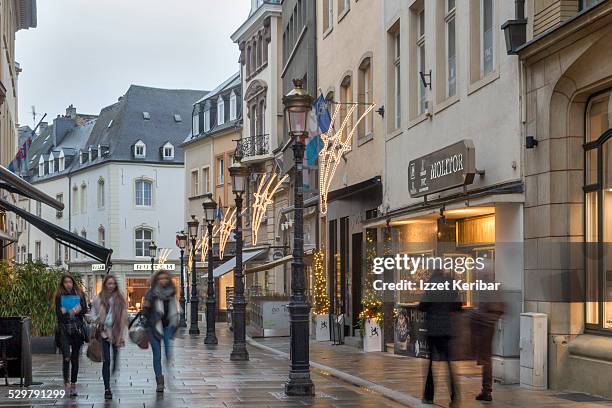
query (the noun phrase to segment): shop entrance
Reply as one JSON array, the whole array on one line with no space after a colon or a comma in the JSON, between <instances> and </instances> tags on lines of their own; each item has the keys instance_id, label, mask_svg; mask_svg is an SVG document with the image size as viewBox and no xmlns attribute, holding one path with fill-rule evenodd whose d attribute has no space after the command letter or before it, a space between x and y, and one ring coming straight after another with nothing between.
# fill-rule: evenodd
<instances>
[{"instance_id":1,"label":"shop entrance","mask_svg":"<svg viewBox=\"0 0 612 408\"><path fill-rule=\"evenodd\" d=\"M352 303L352 336L358 335L358 326L357 324L359 315L362 310L362 272L363 250L362 252L363 244L363 233L357 233L352 235L352 271L351 269L352 277L351 287Z\"/></svg>"},{"instance_id":2,"label":"shop entrance","mask_svg":"<svg viewBox=\"0 0 612 408\"><path fill-rule=\"evenodd\" d=\"M137 312L141 310L144 303L144 298L148 289L150 288L150 278L126 278L127 290L127 294L128 312ZM178 299L180 292L180 287L179 278L175 277L172 277L173 282L176 288L177 288L176 293Z\"/></svg>"}]
</instances>

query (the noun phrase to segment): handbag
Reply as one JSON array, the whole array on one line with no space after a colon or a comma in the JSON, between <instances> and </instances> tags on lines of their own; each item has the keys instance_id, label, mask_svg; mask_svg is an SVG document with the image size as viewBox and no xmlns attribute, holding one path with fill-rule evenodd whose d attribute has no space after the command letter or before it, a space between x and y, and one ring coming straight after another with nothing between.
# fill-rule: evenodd
<instances>
[{"instance_id":1,"label":"handbag","mask_svg":"<svg viewBox=\"0 0 612 408\"><path fill-rule=\"evenodd\" d=\"M96 327L93 332L91 337L89 340L89 344L87 350L87 357L93 362L102 362L102 342L99 330L99 327Z\"/></svg>"},{"instance_id":2,"label":"handbag","mask_svg":"<svg viewBox=\"0 0 612 408\"><path fill-rule=\"evenodd\" d=\"M84 321L80 321L80 322L77 326L77 332L81 340L85 343L89 343L90 340L91 330L90 326Z\"/></svg>"},{"instance_id":3,"label":"handbag","mask_svg":"<svg viewBox=\"0 0 612 408\"><path fill-rule=\"evenodd\" d=\"M147 349L149 346L149 340L148 331L145 323L145 319L141 312L138 312L134 318L129 324L128 329L129 330L128 334L130 339L133 343L137 344L139 348L143 349Z\"/></svg>"}]
</instances>

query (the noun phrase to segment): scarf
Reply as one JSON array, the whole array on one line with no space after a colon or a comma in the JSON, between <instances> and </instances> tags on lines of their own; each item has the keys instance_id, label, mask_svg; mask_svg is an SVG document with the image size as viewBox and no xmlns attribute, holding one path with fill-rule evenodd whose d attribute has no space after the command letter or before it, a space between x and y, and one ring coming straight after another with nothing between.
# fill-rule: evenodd
<instances>
[{"instance_id":1,"label":"scarf","mask_svg":"<svg viewBox=\"0 0 612 408\"><path fill-rule=\"evenodd\" d=\"M109 340L112 344L119 345L123 338L123 334L126 327L126 311L127 313L126 302L115 292L112 296L113 301L108 303L112 303L112 327L109 334ZM99 295L94 301L94 306L96 310L98 318L98 322L104 324L108 313L107 309L103 304Z\"/></svg>"}]
</instances>

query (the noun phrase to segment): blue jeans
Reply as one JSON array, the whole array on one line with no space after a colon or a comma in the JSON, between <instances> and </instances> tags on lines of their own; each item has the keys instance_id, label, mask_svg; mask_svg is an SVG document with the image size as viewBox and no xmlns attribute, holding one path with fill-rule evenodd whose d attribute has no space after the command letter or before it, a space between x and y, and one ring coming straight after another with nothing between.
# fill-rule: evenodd
<instances>
[{"instance_id":1,"label":"blue jeans","mask_svg":"<svg viewBox=\"0 0 612 408\"><path fill-rule=\"evenodd\" d=\"M153 355L153 365L156 378L162 375L161 354L161 343L162 339L157 339L154 335L150 334L150 342ZM171 345L173 334L173 328L169 327L164 327L163 332L163 339L165 351L166 359L168 362L171 358Z\"/></svg>"}]
</instances>

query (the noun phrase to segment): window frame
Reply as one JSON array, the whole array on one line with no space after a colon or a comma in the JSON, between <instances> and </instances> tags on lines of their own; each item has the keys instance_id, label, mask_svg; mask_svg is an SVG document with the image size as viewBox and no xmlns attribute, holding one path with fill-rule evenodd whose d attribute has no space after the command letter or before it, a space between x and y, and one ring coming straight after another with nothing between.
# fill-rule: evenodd
<instances>
[{"instance_id":1,"label":"window frame","mask_svg":"<svg viewBox=\"0 0 612 408\"><path fill-rule=\"evenodd\" d=\"M191 197L196 197L200 195L200 184L199 177L200 179L199 169L196 169L191 171L190 186L191 184Z\"/></svg>"},{"instance_id":2,"label":"window frame","mask_svg":"<svg viewBox=\"0 0 612 408\"><path fill-rule=\"evenodd\" d=\"M210 174L211 174L209 165L202 167L202 172L200 186L201 184L203 194L206 194L211 192L210 181L211 181ZM204 177L205 175L206 173L206 177Z\"/></svg>"},{"instance_id":3,"label":"window frame","mask_svg":"<svg viewBox=\"0 0 612 408\"><path fill-rule=\"evenodd\" d=\"M105 182L104 178L100 177L98 180L97 185L97 205L98 209L102 209L105 208Z\"/></svg>"},{"instance_id":4,"label":"window frame","mask_svg":"<svg viewBox=\"0 0 612 408\"><path fill-rule=\"evenodd\" d=\"M210 113L211 111L210 109L206 109L203 113L203 131L206 132L210 131L211 127L210 119L211 117Z\"/></svg>"},{"instance_id":5,"label":"window frame","mask_svg":"<svg viewBox=\"0 0 612 408\"><path fill-rule=\"evenodd\" d=\"M606 191L604 169L604 149L609 148L612 152L612 115L609 115L608 129L603 131L597 138L590 139L590 110L594 102L607 96L609 104L612 97L612 87L589 97L585 111L585 128L583 151L584 156L583 187L584 200L583 223L583 235L584 255L591 251L588 244L594 245L596 252L596 267L595 276L597 292L596 297L596 303L597 323L588 323L589 291L588 281L589 277L589 256L584 256L585 288L584 314L585 318L585 333L599 334L612 336L612 324L609 328L605 328L605 311L606 297L606 279L605 260L606 244L610 246L610 242L606 242L604 226L608 217L612 217L605 213L605 202L604 191ZM591 194L595 195L595 202L596 240L592 241L588 240L590 236L589 231L590 225L588 199ZM595 180L591 180L590 153L596 151L596 173Z\"/></svg>"},{"instance_id":6,"label":"window frame","mask_svg":"<svg viewBox=\"0 0 612 408\"><path fill-rule=\"evenodd\" d=\"M225 122L225 102L222 96L217 97L217 125L219 126L224 124Z\"/></svg>"},{"instance_id":7,"label":"window frame","mask_svg":"<svg viewBox=\"0 0 612 408\"><path fill-rule=\"evenodd\" d=\"M496 12L496 0L479 0L480 5L479 15L479 26L480 48L479 52L480 76L481 79L493 74L496 70L496 64L497 60L496 55L496 30L495 26ZM485 13L484 8L485 2L490 2L491 6L491 69L489 72L485 72L485 48L484 41L485 37L484 26L484 19Z\"/></svg>"},{"instance_id":8,"label":"window frame","mask_svg":"<svg viewBox=\"0 0 612 408\"><path fill-rule=\"evenodd\" d=\"M232 121L237 119L237 98L236 93L232 89L230 96L229 101L230 99L230 115L229 120Z\"/></svg>"},{"instance_id":9,"label":"window frame","mask_svg":"<svg viewBox=\"0 0 612 408\"><path fill-rule=\"evenodd\" d=\"M223 155L221 155L216 157L216 186L219 187L224 185L225 179L225 159Z\"/></svg>"},{"instance_id":10,"label":"window frame","mask_svg":"<svg viewBox=\"0 0 612 408\"><path fill-rule=\"evenodd\" d=\"M456 9L457 1L453 0L453 6L451 9L449 6L451 0L444 0L444 13L445 35L445 97L447 98L452 97L457 95L457 30ZM450 71L451 67L450 56L450 25L452 21L453 27L454 53L453 57L454 81L452 85L454 88L451 94L451 78Z\"/></svg>"},{"instance_id":11,"label":"window frame","mask_svg":"<svg viewBox=\"0 0 612 408\"><path fill-rule=\"evenodd\" d=\"M394 32L391 33L393 37L393 63L394 93L393 91L395 108L393 121L395 130L401 128L402 115L401 112L402 107L401 100L402 95L401 72L401 25L398 25Z\"/></svg>"},{"instance_id":12,"label":"window frame","mask_svg":"<svg viewBox=\"0 0 612 408\"><path fill-rule=\"evenodd\" d=\"M153 181L146 178L139 178L134 180L134 194L135 192L134 201L134 206L137 208L153 208ZM145 205L146 201L145 190L144 185L148 183L150 186L149 190L150 194L149 201L149 205ZM142 204L138 204L138 184L142 182Z\"/></svg>"},{"instance_id":13,"label":"window frame","mask_svg":"<svg viewBox=\"0 0 612 408\"><path fill-rule=\"evenodd\" d=\"M86 215L87 211L87 184L83 182L81 185L80 190L80 205L81 213Z\"/></svg>"},{"instance_id":14,"label":"window frame","mask_svg":"<svg viewBox=\"0 0 612 408\"><path fill-rule=\"evenodd\" d=\"M426 74L426 58L427 54L425 36L426 25L425 6L423 2L423 6L416 13L417 22L416 41L416 60L417 66L416 68L418 85L417 102L417 112L419 116L425 113L427 108L427 90L421 79L421 73ZM421 20L421 14L423 17Z\"/></svg>"},{"instance_id":15,"label":"window frame","mask_svg":"<svg viewBox=\"0 0 612 408\"><path fill-rule=\"evenodd\" d=\"M134 157L142 159L146 158L146 144L141 140L140 140L135 143L134 148ZM139 153L139 149L141 149L143 153Z\"/></svg>"},{"instance_id":16,"label":"window frame","mask_svg":"<svg viewBox=\"0 0 612 408\"><path fill-rule=\"evenodd\" d=\"M135 228L134 233L133 247L134 249L134 256L138 258L146 258L150 257L149 247L150 243L154 241L155 237L154 236L154 228L142 225ZM142 255L138 255L138 250L137 246L140 242L142 245ZM150 239L145 238L145 232L150 232ZM142 238L138 238L138 234L140 230L142 233Z\"/></svg>"}]
</instances>

